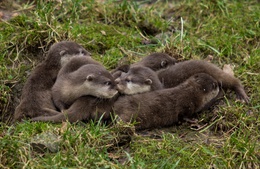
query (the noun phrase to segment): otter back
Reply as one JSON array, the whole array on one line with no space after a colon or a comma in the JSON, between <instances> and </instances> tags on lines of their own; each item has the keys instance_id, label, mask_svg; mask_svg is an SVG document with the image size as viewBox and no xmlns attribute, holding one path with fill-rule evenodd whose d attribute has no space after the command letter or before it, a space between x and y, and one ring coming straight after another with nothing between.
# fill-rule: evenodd
<instances>
[{"instance_id":1,"label":"otter back","mask_svg":"<svg viewBox=\"0 0 260 169\"><path fill-rule=\"evenodd\" d=\"M184 116L188 116L196 112L200 111L213 99L218 95L219 89L217 81L207 74L201 73L193 76L189 78L183 83L173 88L160 90L139 94L128 96L122 96L118 98L114 105L114 111L116 116L117 114L119 118L125 122L130 122L137 121L136 128L139 129L144 129L151 128L168 126L178 122L180 118Z\"/></svg>"},{"instance_id":2,"label":"otter back","mask_svg":"<svg viewBox=\"0 0 260 169\"><path fill-rule=\"evenodd\" d=\"M249 101L249 97L247 96L241 83L238 79L231 75L226 73L215 65L205 61L199 60L190 60L188 61L180 62L174 65L169 67L168 69L162 70L158 72L158 76L160 80L163 84L165 88L169 88L174 87L183 82L191 76L197 73L206 73L210 75L214 78L216 79L223 89L230 89L235 91L238 99L244 101L248 103Z\"/></svg>"}]
</instances>

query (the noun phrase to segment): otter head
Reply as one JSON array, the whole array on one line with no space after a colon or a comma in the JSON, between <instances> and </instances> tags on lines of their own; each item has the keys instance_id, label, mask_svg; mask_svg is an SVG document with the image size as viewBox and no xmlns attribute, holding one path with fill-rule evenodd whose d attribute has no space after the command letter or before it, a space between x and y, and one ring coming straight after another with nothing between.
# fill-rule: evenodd
<instances>
[{"instance_id":1,"label":"otter head","mask_svg":"<svg viewBox=\"0 0 260 169\"><path fill-rule=\"evenodd\" d=\"M115 79L119 78L121 75L128 72L130 68L130 65L124 65L117 67L115 70L111 71L111 73L114 78Z\"/></svg>"},{"instance_id":2,"label":"otter head","mask_svg":"<svg viewBox=\"0 0 260 169\"><path fill-rule=\"evenodd\" d=\"M115 96L118 93L116 85L113 78L109 72L106 69L99 65L92 64L88 64L88 65L83 66L77 70L78 71L73 72L71 76L74 76L72 80L72 82L74 86L78 91L77 91L81 96L86 95L90 95L101 98L111 98Z\"/></svg>"},{"instance_id":3,"label":"otter head","mask_svg":"<svg viewBox=\"0 0 260 169\"><path fill-rule=\"evenodd\" d=\"M71 47L64 50L60 51L61 61L60 60L61 67L62 67L69 62L72 58L77 57L90 57L91 55L92 54L87 51L82 47L78 45L77 46Z\"/></svg>"},{"instance_id":4,"label":"otter head","mask_svg":"<svg viewBox=\"0 0 260 169\"><path fill-rule=\"evenodd\" d=\"M202 94L202 102L201 106L197 108L196 112L200 111L203 107L213 99L216 98L219 92L219 87L218 83L213 77L208 74L204 73L199 73L192 76L192 77L197 86L199 91L198 92Z\"/></svg>"},{"instance_id":5,"label":"otter head","mask_svg":"<svg viewBox=\"0 0 260 169\"><path fill-rule=\"evenodd\" d=\"M196 83L200 86L200 90L205 93L209 93L209 92L217 90L218 91L219 89L217 80L216 80L211 76L209 74L203 73L199 73L194 75L193 76L195 83Z\"/></svg>"},{"instance_id":6,"label":"otter head","mask_svg":"<svg viewBox=\"0 0 260 169\"><path fill-rule=\"evenodd\" d=\"M157 76L154 71L146 67L136 66L132 67L131 67L128 72L124 74L120 77L115 80L117 84L118 89L121 94L125 94L129 95L147 92L154 90L161 89L162 87Z\"/></svg>"},{"instance_id":7,"label":"otter head","mask_svg":"<svg viewBox=\"0 0 260 169\"><path fill-rule=\"evenodd\" d=\"M68 41L61 41L63 42L59 42L52 45L48 52L46 60L49 64L55 64L61 67L63 66L70 61L71 58L81 56L86 56L90 57L91 55L91 53L90 53L83 48L83 47L78 44L74 42Z\"/></svg>"},{"instance_id":8,"label":"otter head","mask_svg":"<svg viewBox=\"0 0 260 169\"><path fill-rule=\"evenodd\" d=\"M161 69L164 69L171 65L173 65L177 62L175 58L171 57L167 54L163 53L152 53L141 60L137 65L141 65L149 68L155 71L157 71Z\"/></svg>"}]
</instances>

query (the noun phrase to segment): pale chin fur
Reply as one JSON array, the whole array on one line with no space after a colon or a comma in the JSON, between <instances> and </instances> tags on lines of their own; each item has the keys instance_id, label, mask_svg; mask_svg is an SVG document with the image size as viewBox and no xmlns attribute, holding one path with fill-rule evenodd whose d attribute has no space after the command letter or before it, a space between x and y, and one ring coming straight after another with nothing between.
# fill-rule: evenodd
<instances>
[{"instance_id":1,"label":"pale chin fur","mask_svg":"<svg viewBox=\"0 0 260 169\"><path fill-rule=\"evenodd\" d=\"M108 86L104 86L100 85L92 84L88 82L85 85L85 86L89 91L88 95L97 96L95 97L104 98L111 98L115 96L118 92L118 91L114 89L110 89L110 87Z\"/></svg>"},{"instance_id":2,"label":"pale chin fur","mask_svg":"<svg viewBox=\"0 0 260 169\"><path fill-rule=\"evenodd\" d=\"M94 92L93 95L96 95L97 97L104 98L111 98L115 96L118 92L117 90L113 89L111 89L107 86L103 87L100 87L95 94Z\"/></svg>"},{"instance_id":3,"label":"pale chin fur","mask_svg":"<svg viewBox=\"0 0 260 169\"><path fill-rule=\"evenodd\" d=\"M128 94L129 95L141 93L147 92L151 90L151 86L147 85L141 85L135 84L131 82L129 83L127 83L126 88L124 91L124 94Z\"/></svg>"}]
</instances>

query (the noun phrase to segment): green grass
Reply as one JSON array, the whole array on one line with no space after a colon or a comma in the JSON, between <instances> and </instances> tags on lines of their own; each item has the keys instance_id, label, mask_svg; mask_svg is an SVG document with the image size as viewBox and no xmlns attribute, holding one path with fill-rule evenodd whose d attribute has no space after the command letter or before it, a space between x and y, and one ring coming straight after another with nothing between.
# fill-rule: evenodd
<instances>
[{"instance_id":1,"label":"green grass","mask_svg":"<svg viewBox=\"0 0 260 169\"><path fill-rule=\"evenodd\" d=\"M62 1L62 4L57 1L40 1L22 4L16 9L23 12L18 16L8 21L0 22L0 108L1 112L0 139L0 168L122 168L259 168L260 160L260 119L259 115L260 107L259 89L260 74L260 28L259 24L260 12L260 5L256 0L240 1L217 0L213 1L200 0L193 1L189 0L168 2L159 2L149 5L142 3L123 1L106 1L80 0L74 1L68 0ZM176 53L179 54L178 60L193 59L205 59L209 54L214 57L213 62L221 68L225 64L231 64L235 66L234 70L235 76L241 80L251 100L248 105L235 101L234 93L228 93L222 101L211 109L202 113L197 116L201 125L207 124L206 128L199 131L193 131L187 123L181 125L139 133L132 133L129 126L120 125L112 126L105 126L101 124L89 123L69 124L31 123L26 121L15 125L8 124L20 96L21 88L28 77L28 73L42 60L50 45L61 40L72 40L79 43L93 54L94 58L102 63L109 69L116 67L118 62L132 63L152 52L166 52L172 55ZM46 132L55 132L61 139L58 153L47 152L43 154L35 152L30 145L31 139L36 135ZM143 44L142 40L155 40L157 44ZM154 37L160 33L165 33L164 39Z\"/></svg>"}]
</instances>

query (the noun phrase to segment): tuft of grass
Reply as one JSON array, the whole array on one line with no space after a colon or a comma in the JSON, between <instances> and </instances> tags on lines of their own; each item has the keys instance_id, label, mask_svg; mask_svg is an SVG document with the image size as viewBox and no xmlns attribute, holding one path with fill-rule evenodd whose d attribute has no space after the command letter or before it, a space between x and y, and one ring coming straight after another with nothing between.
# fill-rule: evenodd
<instances>
[{"instance_id":1,"label":"tuft of grass","mask_svg":"<svg viewBox=\"0 0 260 169\"><path fill-rule=\"evenodd\" d=\"M110 161L108 154L108 150L117 145L123 140L128 140L125 144L126 144L131 136L124 132L128 126L118 125L116 127L108 127L99 123L89 122L91 123L85 124L81 123L77 124L64 123L61 125L54 125L47 123L32 123L25 121L24 123L20 123L15 126L10 127L3 124L1 131L5 130L1 137L1 145L2 149L0 159L2 167L6 166L12 168L28 167L33 166L43 168L67 166L68 167L94 167L111 166L116 165ZM61 139L59 146L59 151L56 153L47 152L44 154L34 151L31 145L33 136L43 133L45 132L55 132Z\"/></svg>"},{"instance_id":2,"label":"tuft of grass","mask_svg":"<svg viewBox=\"0 0 260 169\"><path fill-rule=\"evenodd\" d=\"M20 4L15 8L19 15L7 21L0 22L0 106L1 113L0 136L0 168L59 168L63 167L88 168L207 168L259 168L260 158L260 147L258 143L260 138L259 96L260 40L259 24L260 6L257 1L233 1L217 0L213 1L199 0L193 1L189 0L164 2L160 1L150 4L144 1L104 1L82 0L46 1L38 0L31 3L22 3L23 1L11 1L7 4L13 11L12 3ZM209 110L196 115L200 125L206 127L197 132L187 123L167 128L138 132L132 131L132 126L120 124L107 126L95 122L71 124L32 123L27 121L9 126L8 121L12 116L15 107L18 103L22 87L31 71L40 61L44 60L45 54L50 45L61 40L72 40L80 44L92 53L93 57L110 70L116 67L118 63L132 63L153 52L166 52L172 56L178 56L177 60L198 59L206 59L209 55L213 56L213 63L221 67L225 64L231 64L235 66L234 70L235 76L239 78L250 98L250 104L246 105L235 101L234 93L229 93L216 105ZM61 139L58 153L47 152L43 154L35 152L30 145L33 136L46 132L55 132Z\"/></svg>"}]
</instances>

